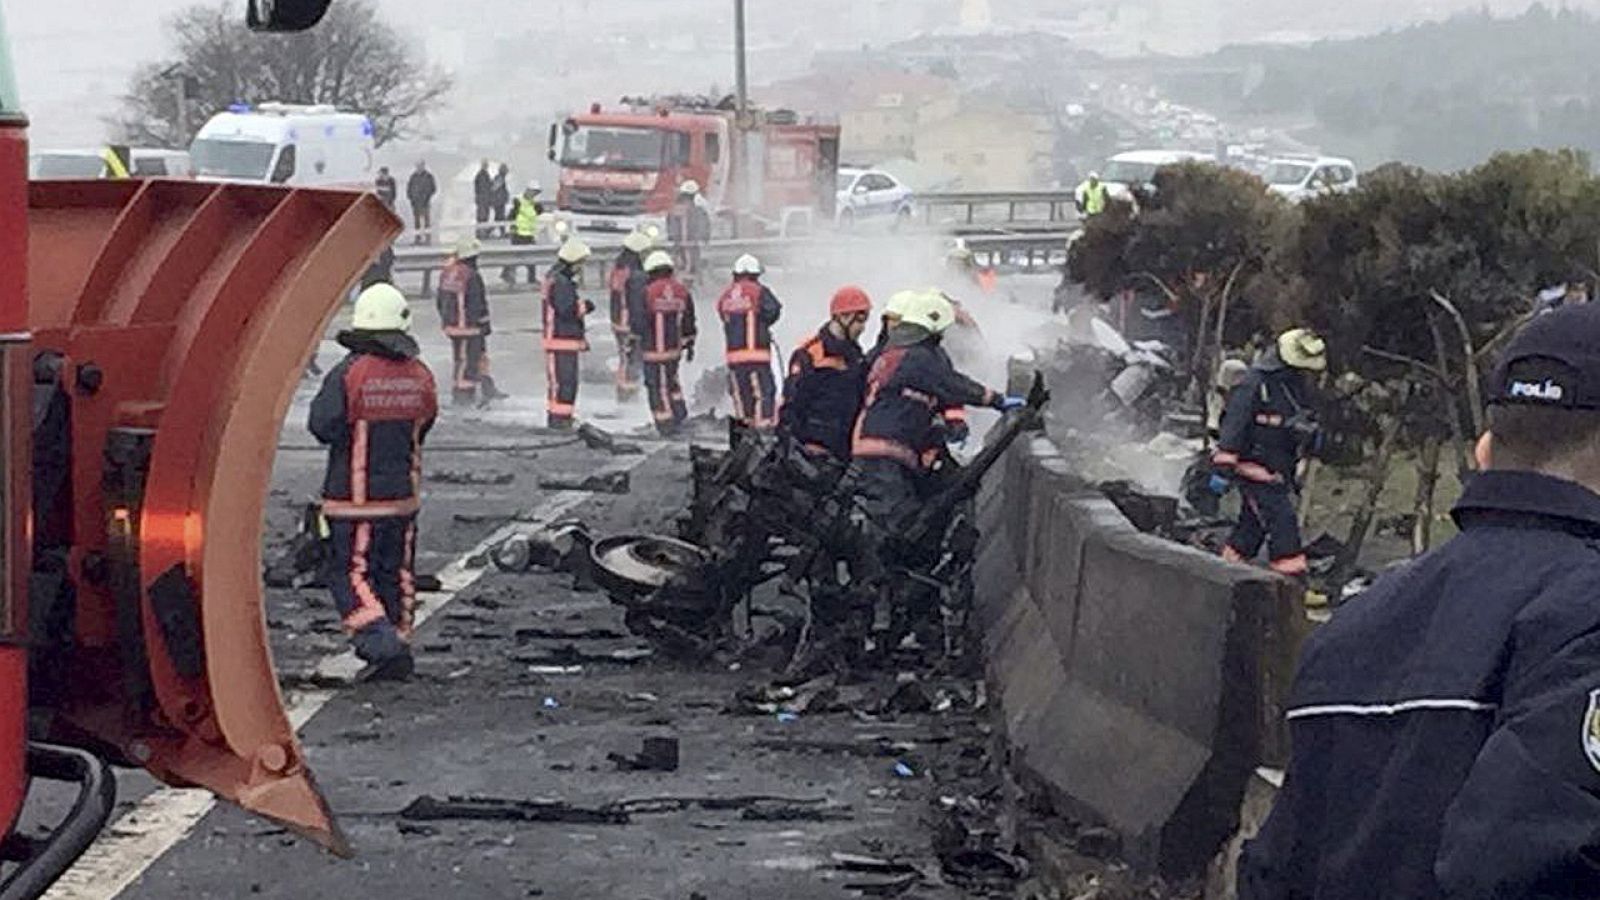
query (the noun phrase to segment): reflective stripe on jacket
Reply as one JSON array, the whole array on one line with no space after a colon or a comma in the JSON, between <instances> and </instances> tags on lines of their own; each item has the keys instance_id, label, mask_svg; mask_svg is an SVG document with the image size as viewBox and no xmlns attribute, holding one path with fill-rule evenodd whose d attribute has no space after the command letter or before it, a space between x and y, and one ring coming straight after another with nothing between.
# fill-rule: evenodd
<instances>
[{"instance_id":1,"label":"reflective stripe on jacket","mask_svg":"<svg viewBox=\"0 0 1600 900\"><path fill-rule=\"evenodd\" d=\"M337 518L375 518L413 513L420 489L422 443L437 414L437 396L433 375L420 360L395 358L366 353L351 353L329 372L313 402L308 423L313 434L330 448L323 488L325 514Z\"/></svg>"},{"instance_id":2,"label":"reflective stripe on jacket","mask_svg":"<svg viewBox=\"0 0 1600 900\"><path fill-rule=\"evenodd\" d=\"M723 293L717 302L717 311L723 322L726 342L726 361L731 365L771 363L771 327L781 317L782 305L769 290L754 278L737 277Z\"/></svg>"}]
</instances>

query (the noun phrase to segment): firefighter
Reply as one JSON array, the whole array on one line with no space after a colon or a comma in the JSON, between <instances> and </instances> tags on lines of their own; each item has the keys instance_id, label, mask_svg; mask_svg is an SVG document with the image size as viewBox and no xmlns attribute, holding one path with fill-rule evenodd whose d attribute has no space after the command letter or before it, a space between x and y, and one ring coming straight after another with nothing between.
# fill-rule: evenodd
<instances>
[{"instance_id":1,"label":"firefighter","mask_svg":"<svg viewBox=\"0 0 1600 900\"><path fill-rule=\"evenodd\" d=\"M1286 706L1292 751L1271 816L1242 853L1239 876L1240 900L1406 898L1410 900L1596 897L1600 869L1600 618L1595 601L1600 557L1600 307L1584 304L1537 316L1512 339L1488 386L1488 426L1477 447L1478 468L1452 512L1461 533L1435 551L1386 574L1308 637Z\"/></svg>"},{"instance_id":2,"label":"firefighter","mask_svg":"<svg viewBox=\"0 0 1600 900\"><path fill-rule=\"evenodd\" d=\"M675 277L675 263L669 253L657 249L643 262L649 282L629 288L630 318L642 361L644 381L653 418L661 435L671 437L678 433L688 415L679 373L680 362L686 357L692 360L697 332L693 299L688 288Z\"/></svg>"},{"instance_id":3,"label":"firefighter","mask_svg":"<svg viewBox=\"0 0 1600 900\"><path fill-rule=\"evenodd\" d=\"M1251 561L1266 543L1271 570L1301 580L1309 574L1295 504L1298 465L1313 448L1318 434L1305 373L1323 372L1326 367L1326 342L1308 329L1292 329L1280 335L1276 347L1267 351L1229 395L1220 423L1220 436L1212 460L1211 491L1220 497L1237 484L1242 500L1240 519L1222 551L1230 561Z\"/></svg>"},{"instance_id":4,"label":"firefighter","mask_svg":"<svg viewBox=\"0 0 1600 900\"><path fill-rule=\"evenodd\" d=\"M734 262L733 281L717 301L717 311L723 323L734 419L756 429L770 429L776 425L776 386L772 368L772 349L771 328L781 316L782 305L769 289L759 282L763 269L759 259L745 253Z\"/></svg>"},{"instance_id":5,"label":"firefighter","mask_svg":"<svg viewBox=\"0 0 1600 900\"><path fill-rule=\"evenodd\" d=\"M411 336L411 314L403 294L390 284L368 287L357 299L351 328L336 337L351 352L329 372L311 406L308 428L330 450L321 510L330 530L331 556L328 583L358 657L371 664L374 678L405 679L413 672L413 661L409 646L415 595L413 571L422 446L438 412L434 377L420 359L418 345Z\"/></svg>"},{"instance_id":6,"label":"firefighter","mask_svg":"<svg viewBox=\"0 0 1600 900\"><path fill-rule=\"evenodd\" d=\"M482 244L475 238L465 236L456 245L453 260L443 269L436 297L443 333L449 338L452 349L452 402L456 407L505 398L490 375L487 338L492 332L486 287L477 266Z\"/></svg>"},{"instance_id":7,"label":"firefighter","mask_svg":"<svg viewBox=\"0 0 1600 900\"><path fill-rule=\"evenodd\" d=\"M545 354L548 385L547 424L552 429L569 429L574 421L579 380L579 354L588 349L584 317L594 310L594 304L580 296L578 288L584 264L591 254L590 248L579 238L569 238L559 249L556 263L547 275L543 287L543 347Z\"/></svg>"},{"instance_id":8,"label":"firefighter","mask_svg":"<svg viewBox=\"0 0 1600 900\"><path fill-rule=\"evenodd\" d=\"M542 190L538 181L531 181L514 201L511 213L510 243L514 246L526 246L535 244L544 209L538 198ZM509 286L516 285L515 266L504 266L500 275L502 282ZM536 268L529 263L526 267L527 282L530 286L536 283Z\"/></svg>"},{"instance_id":9,"label":"firefighter","mask_svg":"<svg viewBox=\"0 0 1600 900\"><path fill-rule=\"evenodd\" d=\"M667 218L668 239L683 262L684 279L692 282L700 276L700 261L703 247L711 238L711 222L698 182L689 179L680 185L678 197Z\"/></svg>"},{"instance_id":10,"label":"firefighter","mask_svg":"<svg viewBox=\"0 0 1600 900\"><path fill-rule=\"evenodd\" d=\"M871 301L865 291L853 285L840 288L830 300L830 321L791 354L779 417L779 432L798 442L807 453L828 455L843 462L850 459L851 431L860 409L866 376L865 356L858 343L871 316Z\"/></svg>"},{"instance_id":11,"label":"firefighter","mask_svg":"<svg viewBox=\"0 0 1600 900\"><path fill-rule=\"evenodd\" d=\"M643 291L645 277L644 256L654 248L654 240L649 232L640 227L629 233L623 240L623 247L614 261L609 280L610 319L617 346L618 358L616 376L617 399L620 404L632 399L638 391L640 374L639 347L630 318L629 299L630 291Z\"/></svg>"},{"instance_id":12,"label":"firefighter","mask_svg":"<svg viewBox=\"0 0 1600 900\"><path fill-rule=\"evenodd\" d=\"M863 408L852 440L852 454L864 507L871 522L885 534L903 533L915 516L931 474L926 453L934 436L941 434L943 413L950 407L979 405L1007 411L1025 406L1025 400L993 391L958 372L940 345L941 336L956 322L956 311L951 301L936 289L898 294L888 305L898 312L898 321L890 327L886 345L868 371Z\"/></svg>"}]
</instances>

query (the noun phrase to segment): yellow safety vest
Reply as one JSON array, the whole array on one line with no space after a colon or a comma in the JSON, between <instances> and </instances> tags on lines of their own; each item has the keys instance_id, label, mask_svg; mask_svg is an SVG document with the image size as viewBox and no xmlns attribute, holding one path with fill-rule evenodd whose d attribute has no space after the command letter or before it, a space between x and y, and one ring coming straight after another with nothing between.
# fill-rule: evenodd
<instances>
[{"instance_id":1,"label":"yellow safety vest","mask_svg":"<svg viewBox=\"0 0 1600 900\"><path fill-rule=\"evenodd\" d=\"M1106 206L1108 197L1107 189L1104 182L1092 185L1086 182L1078 189L1083 198L1084 214L1090 216L1097 215L1103 212Z\"/></svg>"},{"instance_id":2,"label":"yellow safety vest","mask_svg":"<svg viewBox=\"0 0 1600 900\"><path fill-rule=\"evenodd\" d=\"M513 230L517 236L532 238L537 235L539 220L539 216L535 203L525 198L517 198Z\"/></svg>"}]
</instances>

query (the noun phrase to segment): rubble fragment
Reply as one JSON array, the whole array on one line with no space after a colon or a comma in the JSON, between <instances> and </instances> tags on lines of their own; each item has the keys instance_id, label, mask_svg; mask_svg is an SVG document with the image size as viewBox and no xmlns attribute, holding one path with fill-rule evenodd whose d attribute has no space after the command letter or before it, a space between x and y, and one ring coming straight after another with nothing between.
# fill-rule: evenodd
<instances>
[{"instance_id":1,"label":"rubble fragment","mask_svg":"<svg viewBox=\"0 0 1600 900\"><path fill-rule=\"evenodd\" d=\"M580 479L557 477L549 477L541 478L538 483L539 488L546 490L567 490L615 494L627 494L630 490L630 477L628 471L614 471L591 475Z\"/></svg>"}]
</instances>

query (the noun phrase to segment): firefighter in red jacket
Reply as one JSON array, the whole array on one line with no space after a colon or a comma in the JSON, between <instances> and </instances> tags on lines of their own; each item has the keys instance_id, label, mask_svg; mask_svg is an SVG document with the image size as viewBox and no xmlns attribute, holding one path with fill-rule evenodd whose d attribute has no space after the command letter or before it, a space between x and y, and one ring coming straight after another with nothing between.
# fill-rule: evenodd
<instances>
[{"instance_id":1,"label":"firefighter in red jacket","mask_svg":"<svg viewBox=\"0 0 1600 900\"><path fill-rule=\"evenodd\" d=\"M547 425L554 429L567 429L573 425L579 384L579 354L588 349L584 317L594 310L594 304L580 296L578 286L584 264L591 254L590 247L575 236L566 240L559 249L556 263L547 274L543 287L543 342L548 380Z\"/></svg>"},{"instance_id":2,"label":"firefighter in red jacket","mask_svg":"<svg viewBox=\"0 0 1600 900\"><path fill-rule=\"evenodd\" d=\"M867 368L864 354L858 342L871 316L871 300L860 287L847 286L837 291L830 302L830 321L791 354L779 418L779 432L793 438L808 453L829 455L843 462L850 459L851 433L861 405Z\"/></svg>"},{"instance_id":3,"label":"firefighter in red jacket","mask_svg":"<svg viewBox=\"0 0 1600 900\"><path fill-rule=\"evenodd\" d=\"M756 257L745 253L736 260L733 267L733 281L718 300L717 310L723 324L726 343L726 355L735 419L753 428L770 429L776 425L776 386L772 368L772 347L771 328L781 316L782 305L769 289L759 282L764 269Z\"/></svg>"},{"instance_id":4,"label":"firefighter in red jacket","mask_svg":"<svg viewBox=\"0 0 1600 900\"><path fill-rule=\"evenodd\" d=\"M624 403L632 399L638 390L641 371L640 350L630 316L629 299L630 291L642 289L645 278L644 257L655 247L652 225L629 232L623 241L623 247L614 261L609 278L610 319L617 346L618 358L616 375L617 397L619 403Z\"/></svg>"},{"instance_id":5,"label":"firefighter in red jacket","mask_svg":"<svg viewBox=\"0 0 1600 900\"><path fill-rule=\"evenodd\" d=\"M357 300L351 329L340 333L336 340L352 352L329 372L312 404L308 424L313 435L330 449L323 490L322 514L328 522L332 547L328 583L358 657L373 665L372 678L405 679L414 671L410 645L415 593L414 564L422 446L438 412L434 376L418 358L419 348L410 334L410 311L402 293L389 284L377 284L364 290Z\"/></svg>"},{"instance_id":6,"label":"firefighter in red jacket","mask_svg":"<svg viewBox=\"0 0 1600 900\"><path fill-rule=\"evenodd\" d=\"M689 290L675 275L675 262L669 253L658 250L651 253L644 264L649 281L630 293L630 316L641 351L645 384L654 421L661 435L668 436L676 435L688 416L679 373L679 366L685 355L692 359L696 331L694 302Z\"/></svg>"},{"instance_id":7,"label":"firefighter in red jacket","mask_svg":"<svg viewBox=\"0 0 1600 900\"><path fill-rule=\"evenodd\" d=\"M498 390L489 372L487 338L492 332L486 287L477 266L482 244L475 238L465 237L456 246L454 259L446 265L441 275L436 300L443 332L450 339L452 350L452 402L458 406L472 404L481 401L485 403L508 396Z\"/></svg>"}]
</instances>

